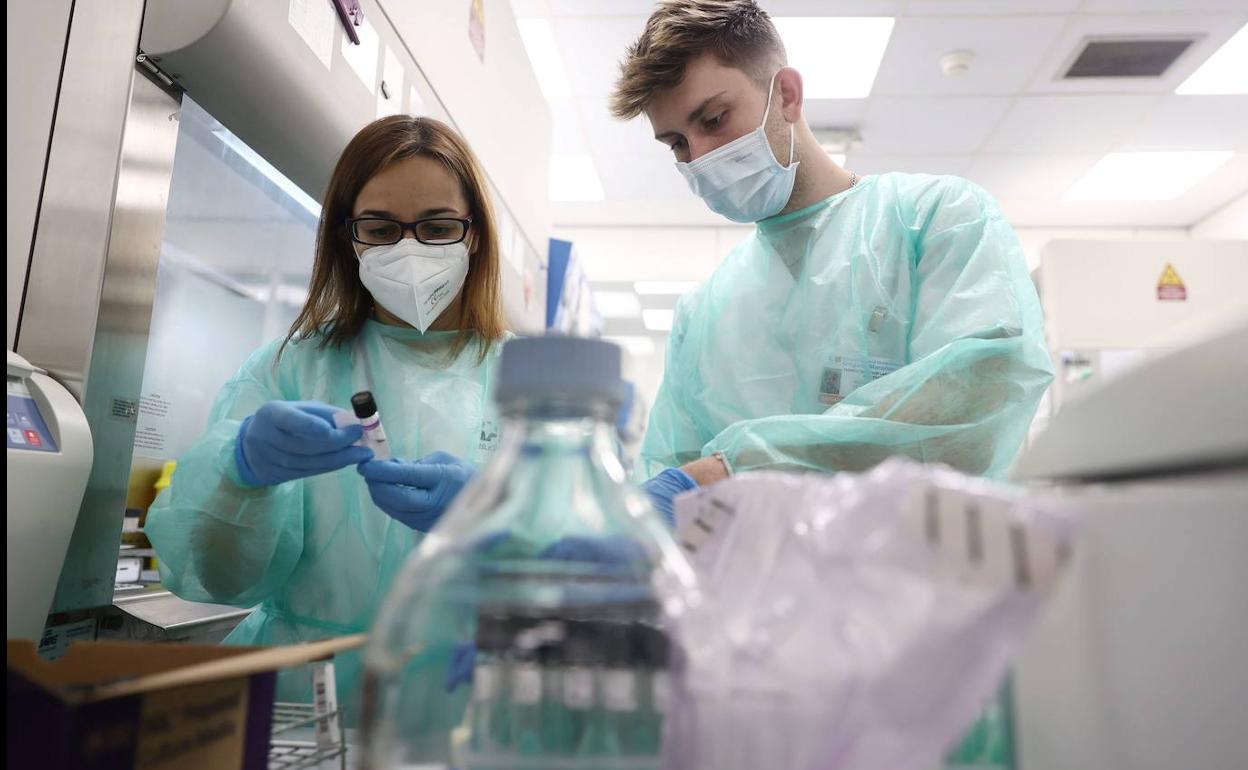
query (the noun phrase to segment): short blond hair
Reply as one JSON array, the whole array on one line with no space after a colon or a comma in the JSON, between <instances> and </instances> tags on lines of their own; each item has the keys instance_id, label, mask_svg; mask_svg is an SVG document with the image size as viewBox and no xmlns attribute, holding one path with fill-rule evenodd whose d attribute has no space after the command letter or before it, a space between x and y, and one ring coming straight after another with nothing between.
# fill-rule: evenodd
<instances>
[{"instance_id":1,"label":"short blond hair","mask_svg":"<svg viewBox=\"0 0 1248 770\"><path fill-rule=\"evenodd\" d=\"M768 15L752 0L664 0L649 18L641 35L629 48L621 65L621 74L611 99L611 111L618 119L631 119L642 113L658 91L674 87L681 82L688 62L706 53L714 55L721 63L741 70L764 87L777 70L786 65L785 49L777 31Z\"/></svg>"}]
</instances>

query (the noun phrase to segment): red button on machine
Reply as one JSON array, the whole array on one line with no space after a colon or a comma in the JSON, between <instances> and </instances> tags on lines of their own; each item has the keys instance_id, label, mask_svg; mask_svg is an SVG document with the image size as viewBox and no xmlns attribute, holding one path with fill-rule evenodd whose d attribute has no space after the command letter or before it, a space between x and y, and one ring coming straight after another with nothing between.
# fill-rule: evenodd
<instances>
[{"instance_id":1,"label":"red button on machine","mask_svg":"<svg viewBox=\"0 0 1248 770\"><path fill-rule=\"evenodd\" d=\"M24 432L28 442L33 446L41 446L41 437L35 430L27 430Z\"/></svg>"}]
</instances>

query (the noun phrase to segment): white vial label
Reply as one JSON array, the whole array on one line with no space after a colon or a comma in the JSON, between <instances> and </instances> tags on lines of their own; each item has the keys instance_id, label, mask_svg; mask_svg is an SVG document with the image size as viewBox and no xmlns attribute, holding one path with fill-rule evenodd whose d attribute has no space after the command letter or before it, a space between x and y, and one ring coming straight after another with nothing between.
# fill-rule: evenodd
<instances>
[{"instance_id":1,"label":"white vial label","mask_svg":"<svg viewBox=\"0 0 1248 770\"><path fill-rule=\"evenodd\" d=\"M610 670L603 673L604 703L607 709L617 711L628 711L637 709L636 681L635 674L628 670Z\"/></svg>"},{"instance_id":2,"label":"white vial label","mask_svg":"<svg viewBox=\"0 0 1248 770\"><path fill-rule=\"evenodd\" d=\"M497 666L492 664L476 665L473 677L473 699L477 701L486 701L495 699L499 695L501 680L501 674Z\"/></svg>"},{"instance_id":3,"label":"white vial label","mask_svg":"<svg viewBox=\"0 0 1248 770\"><path fill-rule=\"evenodd\" d=\"M563 684L565 705L574 709L587 709L592 707L594 696L593 674L591 670L580 668L568 669L565 674Z\"/></svg>"},{"instance_id":4,"label":"white vial label","mask_svg":"<svg viewBox=\"0 0 1248 770\"><path fill-rule=\"evenodd\" d=\"M523 664L518 666L513 670L512 685L512 698L513 702L525 704L536 704L541 700L542 680L540 668L534 665Z\"/></svg>"},{"instance_id":5,"label":"white vial label","mask_svg":"<svg viewBox=\"0 0 1248 770\"><path fill-rule=\"evenodd\" d=\"M391 456L386 435L380 423L379 415L375 415L369 419L362 422L364 432L363 437L364 445L373 450L375 460L389 460Z\"/></svg>"},{"instance_id":6,"label":"white vial label","mask_svg":"<svg viewBox=\"0 0 1248 770\"><path fill-rule=\"evenodd\" d=\"M661 713L666 713L668 709L670 701L670 685L668 674L664 672L657 672L652 675L651 683L652 693L652 703L655 711Z\"/></svg>"}]
</instances>

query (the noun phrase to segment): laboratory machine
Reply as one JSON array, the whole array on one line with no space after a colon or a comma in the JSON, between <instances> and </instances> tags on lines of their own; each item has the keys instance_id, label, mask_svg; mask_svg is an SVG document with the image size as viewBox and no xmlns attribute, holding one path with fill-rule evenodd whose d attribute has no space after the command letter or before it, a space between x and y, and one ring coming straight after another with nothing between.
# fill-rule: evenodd
<instances>
[{"instance_id":1,"label":"laboratory machine","mask_svg":"<svg viewBox=\"0 0 1248 770\"><path fill-rule=\"evenodd\" d=\"M81 407L65 387L12 351L8 351L6 380L7 392L7 542L6 559L7 639L41 639L58 577L62 568L92 465L93 451L91 433Z\"/></svg>"},{"instance_id":2,"label":"laboratory machine","mask_svg":"<svg viewBox=\"0 0 1248 770\"><path fill-rule=\"evenodd\" d=\"M1069 576L1031 634L1014 671L1019 769L1094 768L1101 770L1169 770L1180 767L1208 770L1239 770L1248 756L1248 661L1248 615L1244 592L1248 577L1248 317L1241 316L1196 341L1140 361L1131 373L1073 395L1020 459L1014 477L1047 494L1058 490L1081 512L1080 537Z\"/></svg>"}]
</instances>

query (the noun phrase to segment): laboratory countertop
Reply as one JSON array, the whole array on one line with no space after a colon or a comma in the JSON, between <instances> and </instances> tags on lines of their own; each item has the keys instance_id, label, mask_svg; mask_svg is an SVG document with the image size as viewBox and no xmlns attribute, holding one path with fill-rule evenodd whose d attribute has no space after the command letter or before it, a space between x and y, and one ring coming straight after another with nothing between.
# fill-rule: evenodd
<instances>
[{"instance_id":1,"label":"laboratory countertop","mask_svg":"<svg viewBox=\"0 0 1248 770\"><path fill-rule=\"evenodd\" d=\"M231 606L187 601L178 597L159 584L142 585L118 585L114 595L114 606L130 615L151 625L170 631L243 618L250 613L251 609Z\"/></svg>"}]
</instances>

